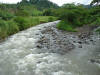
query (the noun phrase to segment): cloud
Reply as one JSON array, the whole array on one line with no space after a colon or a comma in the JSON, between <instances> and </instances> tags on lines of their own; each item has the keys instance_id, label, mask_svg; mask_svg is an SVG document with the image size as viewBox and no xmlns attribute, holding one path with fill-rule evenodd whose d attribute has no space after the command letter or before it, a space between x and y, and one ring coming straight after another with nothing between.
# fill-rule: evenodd
<instances>
[{"instance_id":1,"label":"cloud","mask_svg":"<svg viewBox=\"0 0 100 75\"><path fill-rule=\"evenodd\" d=\"M56 3L61 6L62 4L75 2L75 3L88 4L93 0L49 0L51 1L55 3ZM5 3L16 3L22 1L20 0L0 0L0 2Z\"/></svg>"},{"instance_id":2,"label":"cloud","mask_svg":"<svg viewBox=\"0 0 100 75\"><path fill-rule=\"evenodd\" d=\"M72 2L76 3L87 4L88 4L93 0L49 0L51 1L55 3L56 3L61 6L62 4L69 3L74 3Z\"/></svg>"},{"instance_id":3,"label":"cloud","mask_svg":"<svg viewBox=\"0 0 100 75\"><path fill-rule=\"evenodd\" d=\"M20 0L0 0L1 3L16 3L22 1Z\"/></svg>"}]
</instances>

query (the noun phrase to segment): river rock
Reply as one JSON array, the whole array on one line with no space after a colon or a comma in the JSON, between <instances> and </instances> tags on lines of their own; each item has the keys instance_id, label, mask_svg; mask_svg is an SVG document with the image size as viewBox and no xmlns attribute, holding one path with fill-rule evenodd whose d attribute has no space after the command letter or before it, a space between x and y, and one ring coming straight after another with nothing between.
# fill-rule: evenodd
<instances>
[{"instance_id":1,"label":"river rock","mask_svg":"<svg viewBox=\"0 0 100 75\"><path fill-rule=\"evenodd\" d=\"M82 48L82 45L79 45L79 48Z\"/></svg>"}]
</instances>

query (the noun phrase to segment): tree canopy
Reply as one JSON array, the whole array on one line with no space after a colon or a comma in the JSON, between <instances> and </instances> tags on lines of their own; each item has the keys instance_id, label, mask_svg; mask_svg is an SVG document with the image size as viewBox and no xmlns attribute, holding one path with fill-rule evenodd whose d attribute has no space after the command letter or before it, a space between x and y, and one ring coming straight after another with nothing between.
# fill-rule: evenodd
<instances>
[{"instance_id":1,"label":"tree canopy","mask_svg":"<svg viewBox=\"0 0 100 75\"><path fill-rule=\"evenodd\" d=\"M38 8L40 9L51 8L58 8L58 5L48 0L22 0L19 4L23 5L21 4L25 5L26 4L34 5Z\"/></svg>"}]
</instances>

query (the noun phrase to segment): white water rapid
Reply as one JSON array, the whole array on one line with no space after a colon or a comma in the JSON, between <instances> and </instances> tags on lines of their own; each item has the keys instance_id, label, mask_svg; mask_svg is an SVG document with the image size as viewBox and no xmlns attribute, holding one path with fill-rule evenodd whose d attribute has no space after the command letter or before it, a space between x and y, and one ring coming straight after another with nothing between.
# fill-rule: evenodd
<instances>
[{"instance_id":1,"label":"white water rapid","mask_svg":"<svg viewBox=\"0 0 100 75\"><path fill-rule=\"evenodd\" d=\"M93 38L96 42L94 46L93 44L87 45L83 44L83 48L79 48L77 47L73 50L63 55L59 54L60 53L45 52L44 51L37 48L36 49L36 44L37 40L41 38L42 34L41 35L41 31L45 29L45 27L56 25L59 21L54 21L56 22L52 22L38 25L38 26L30 28L24 31L22 31L14 35L9 37L8 39L1 43L0 44L0 75L100 75L100 65L95 63L91 63L89 60L89 59L96 58L100 58L100 38L97 36L93 36Z\"/></svg>"}]
</instances>

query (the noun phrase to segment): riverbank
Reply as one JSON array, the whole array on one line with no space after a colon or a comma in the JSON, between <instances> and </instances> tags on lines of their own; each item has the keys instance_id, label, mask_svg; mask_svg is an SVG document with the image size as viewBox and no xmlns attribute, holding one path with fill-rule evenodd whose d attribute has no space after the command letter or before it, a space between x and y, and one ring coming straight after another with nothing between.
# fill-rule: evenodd
<instances>
[{"instance_id":1,"label":"riverbank","mask_svg":"<svg viewBox=\"0 0 100 75\"><path fill-rule=\"evenodd\" d=\"M46 23L49 22L56 21L57 19L57 17L49 16L37 16L31 17L33 16L25 17L17 16L13 18L10 20L6 20L8 21L0 19L0 42L4 41L6 38L19 32L20 31L22 31L37 25L40 24Z\"/></svg>"}]
</instances>

